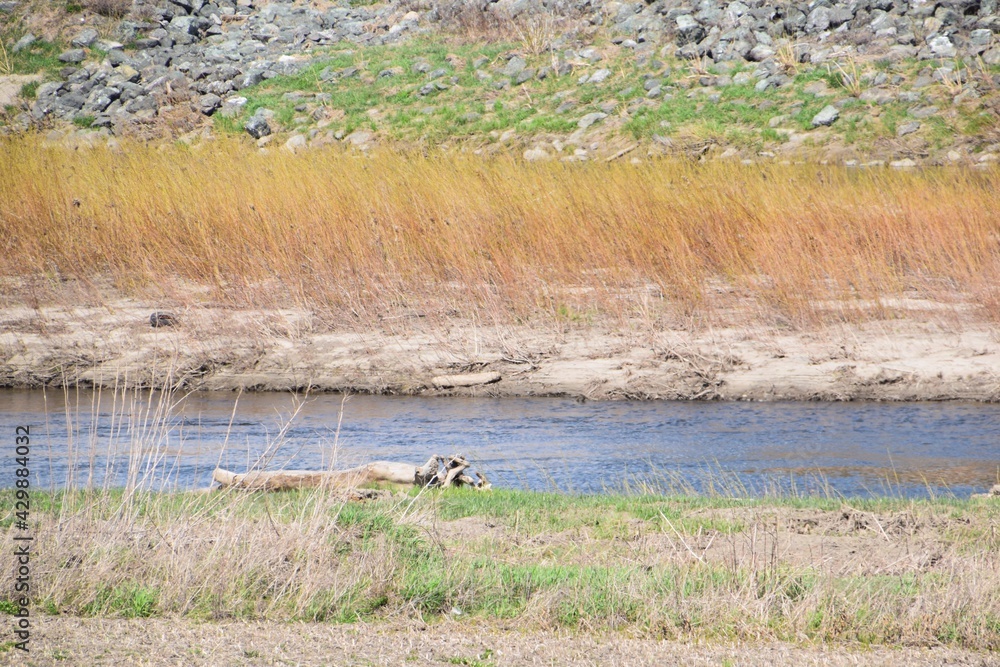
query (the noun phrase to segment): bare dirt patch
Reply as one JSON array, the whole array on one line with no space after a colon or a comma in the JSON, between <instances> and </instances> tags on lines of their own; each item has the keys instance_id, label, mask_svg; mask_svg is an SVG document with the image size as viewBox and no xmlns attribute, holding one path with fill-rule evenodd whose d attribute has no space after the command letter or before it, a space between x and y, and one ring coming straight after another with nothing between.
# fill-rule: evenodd
<instances>
[{"instance_id":1,"label":"bare dirt patch","mask_svg":"<svg viewBox=\"0 0 1000 667\"><path fill-rule=\"evenodd\" d=\"M989 667L1000 664L997 655L945 648L853 648L775 643L753 644L701 644L635 639L614 635L575 634L543 631L521 632L506 630L496 624L473 626L447 621L430 625L419 622L345 625L293 623L199 623L176 619L119 620L66 617L45 617L39 621L29 662L19 664L53 665L228 666L298 665L303 667L325 665L561 665L598 666L683 665L687 666L740 665L798 666L803 665L866 665L918 667L946 664ZM0 653L0 664L15 664L21 657Z\"/></svg>"}]
</instances>

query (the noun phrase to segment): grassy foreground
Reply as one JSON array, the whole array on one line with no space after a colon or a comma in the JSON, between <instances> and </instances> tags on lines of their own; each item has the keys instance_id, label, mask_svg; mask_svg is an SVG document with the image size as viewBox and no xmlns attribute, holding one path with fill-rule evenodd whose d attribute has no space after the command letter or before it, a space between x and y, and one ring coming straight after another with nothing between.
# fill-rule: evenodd
<instances>
[{"instance_id":1,"label":"grassy foreground","mask_svg":"<svg viewBox=\"0 0 1000 667\"><path fill-rule=\"evenodd\" d=\"M339 623L413 617L462 621L491 620L529 629L612 630L639 637L688 639L709 638L953 646L993 650L1000 648L1000 505L983 501L852 500L807 498L744 499L645 495L578 496L499 490L489 493L454 491L388 495L368 503L349 502L334 493L319 491L266 495L223 492L160 494L102 491L33 496L35 605L46 614L91 617L181 617L200 620L303 620ZM4 490L3 549L13 552L12 491ZM8 568L0 576L0 590L12 591L13 575Z\"/></svg>"},{"instance_id":2,"label":"grassy foreground","mask_svg":"<svg viewBox=\"0 0 1000 667\"><path fill-rule=\"evenodd\" d=\"M1000 317L1000 172L940 169L911 173L848 170L816 165L756 165L656 160L640 164L526 164L513 157L483 158L454 151L427 155L384 151L368 157L330 147L295 156L282 149L265 154L238 141L221 140L197 149L139 144L74 151L30 138L0 139L0 267L9 301L35 303L53 298L67 279L75 279L99 299L110 278L116 290L188 299L220 299L233 305L295 305L371 315L402 307L467 313L474 308L506 321L540 310L575 318L596 310L631 316L648 309L650 294L689 315L741 302L753 312L797 323L890 316L900 296L969 303L977 317Z\"/></svg>"}]
</instances>

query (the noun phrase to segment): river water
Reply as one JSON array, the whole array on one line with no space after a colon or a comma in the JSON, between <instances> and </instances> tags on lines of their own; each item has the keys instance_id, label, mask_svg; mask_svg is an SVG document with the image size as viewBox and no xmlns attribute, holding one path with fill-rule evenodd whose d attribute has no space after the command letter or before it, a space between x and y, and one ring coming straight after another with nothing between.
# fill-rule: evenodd
<instances>
[{"instance_id":1,"label":"river water","mask_svg":"<svg viewBox=\"0 0 1000 667\"><path fill-rule=\"evenodd\" d=\"M963 403L818 403L580 402L555 398L520 399L398 397L321 395L202 393L166 396L158 392L28 391L0 390L0 437L11 445L2 449L9 461L0 463L0 486L13 486L15 427L27 425L31 432L31 476L34 487L124 486L129 480L159 488L205 488L216 465L240 472L261 463L270 468L321 469L332 464L340 468L377 459L422 463L432 454L464 453L496 486L577 492L651 489L666 492L770 493L919 496L948 495L964 497L995 484L1000 468L1000 406Z\"/></svg>"}]
</instances>

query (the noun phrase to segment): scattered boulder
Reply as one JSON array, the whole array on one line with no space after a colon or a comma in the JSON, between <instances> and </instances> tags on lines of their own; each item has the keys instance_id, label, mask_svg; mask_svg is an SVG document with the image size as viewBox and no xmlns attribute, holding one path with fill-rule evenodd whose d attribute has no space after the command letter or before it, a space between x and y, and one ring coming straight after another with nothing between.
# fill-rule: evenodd
<instances>
[{"instance_id":1,"label":"scattered boulder","mask_svg":"<svg viewBox=\"0 0 1000 667\"><path fill-rule=\"evenodd\" d=\"M532 149L525 150L522 157L528 162L535 162L547 160L551 157L548 152L541 148L530 148Z\"/></svg>"},{"instance_id":2,"label":"scattered boulder","mask_svg":"<svg viewBox=\"0 0 1000 667\"><path fill-rule=\"evenodd\" d=\"M86 52L81 48L66 50L58 56L58 60L62 62L74 64L82 62L86 59Z\"/></svg>"},{"instance_id":3,"label":"scattered boulder","mask_svg":"<svg viewBox=\"0 0 1000 667\"><path fill-rule=\"evenodd\" d=\"M207 116L213 115L222 105L222 98L217 95L209 93L199 97L197 101L197 109L203 114Z\"/></svg>"},{"instance_id":4,"label":"scattered boulder","mask_svg":"<svg viewBox=\"0 0 1000 667\"><path fill-rule=\"evenodd\" d=\"M287 140L284 146L285 149L293 153L297 152L307 147L307 140L305 136L300 134L295 134Z\"/></svg>"},{"instance_id":5,"label":"scattered boulder","mask_svg":"<svg viewBox=\"0 0 1000 667\"><path fill-rule=\"evenodd\" d=\"M31 47L38 39L31 33L25 33L11 48L12 53L18 53Z\"/></svg>"},{"instance_id":6,"label":"scattered boulder","mask_svg":"<svg viewBox=\"0 0 1000 667\"><path fill-rule=\"evenodd\" d=\"M99 35L98 31L92 28L87 28L76 35L71 41L71 45L76 47L83 48L89 47L98 39Z\"/></svg>"},{"instance_id":7,"label":"scattered boulder","mask_svg":"<svg viewBox=\"0 0 1000 667\"><path fill-rule=\"evenodd\" d=\"M249 135L255 139L259 139L272 133L272 129L266 118L261 115L254 115L244 124L244 129Z\"/></svg>"},{"instance_id":8,"label":"scattered boulder","mask_svg":"<svg viewBox=\"0 0 1000 667\"><path fill-rule=\"evenodd\" d=\"M829 126L836 122L840 114L839 110L834 105L827 105L811 119L811 123L812 127Z\"/></svg>"},{"instance_id":9,"label":"scattered boulder","mask_svg":"<svg viewBox=\"0 0 1000 667\"><path fill-rule=\"evenodd\" d=\"M597 122L607 118L608 114L601 112L593 112L587 114L580 118L577 124L580 129L586 129L588 128Z\"/></svg>"}]
</instances>

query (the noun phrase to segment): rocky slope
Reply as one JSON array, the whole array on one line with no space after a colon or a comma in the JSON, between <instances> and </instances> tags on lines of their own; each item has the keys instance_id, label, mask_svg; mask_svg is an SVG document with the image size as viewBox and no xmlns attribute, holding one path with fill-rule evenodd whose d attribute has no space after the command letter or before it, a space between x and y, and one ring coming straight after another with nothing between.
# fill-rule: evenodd
<instances>
[{"instance_id":1,"label":"rocky slope","mask_svg":"<svg viewBox=\"0 0 1000 667\"><path fill-rule=\"evenodd\" d=\"M118 135L139 132L148 135L244 131L264 144L276 133L290 149L341 141L363 147L384 138L433 143L456 138L500 145L515 140L527 159L616 157L643 146L646 152L673 150L747 157L818 152L828 159L894 159L899 167L927 161L964 161L987 165L997 159L1000 121L1000 19L996 0L872 0L791 2L658 0L654 2L606 2L599 0L501 0L497 2L437 2L410 0L377 3L270 0L136 0L117 14L92 0L47 38L33 31L42 13L31 0L8 0L0 4L14 28L7 30L9 61L51 53L45 82L28 85L0 119L9 132L69 123Z\"/></svg>"}]
</instances>

